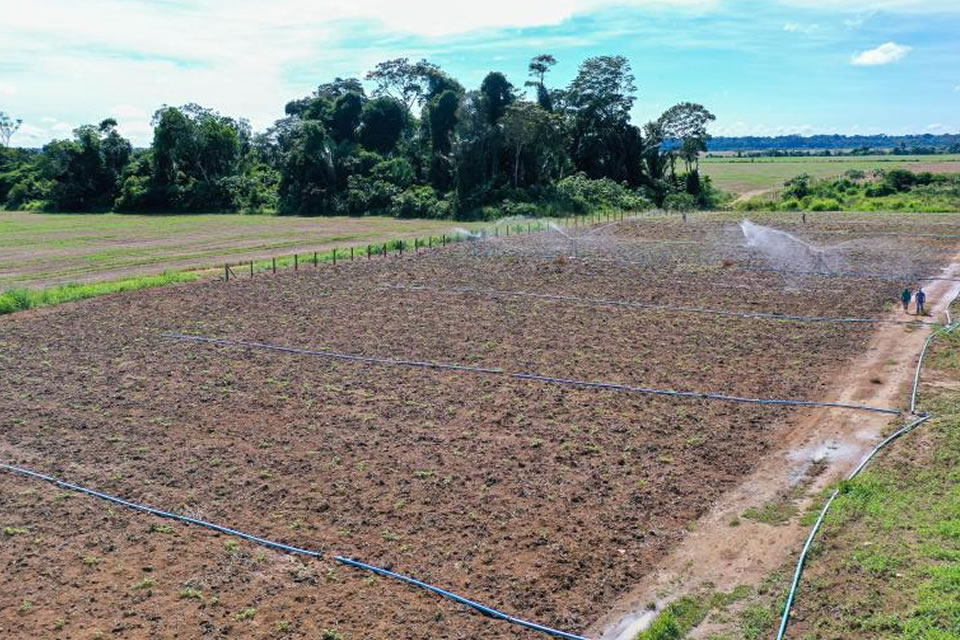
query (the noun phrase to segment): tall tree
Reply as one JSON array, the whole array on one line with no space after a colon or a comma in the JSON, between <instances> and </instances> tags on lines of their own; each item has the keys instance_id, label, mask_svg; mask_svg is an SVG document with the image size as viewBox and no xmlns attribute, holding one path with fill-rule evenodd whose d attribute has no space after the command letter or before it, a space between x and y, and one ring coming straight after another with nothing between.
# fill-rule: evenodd
<instances>
[{"instance_id":1,"label":"tall tree","mask_svg":"<svg viewBox=\"0 0 960 640\"><path fill-rule=\"evenodd\" d=\"M382 96L369 101L365 104L361 113L360 142L366 148L385 154L392 152L402 136L408 120L406 111L402 103L396 99L386 96Z\"/></svg>"},{"instance_id":2,"label":"tall tree","mask_svg":"<svg viewBox=\"0 0 960 640\"><path fill-rule=\"evenodd\" d=\"M680 146L677 151L686 164L687 171L699 169L699 153L707 151L707 143L710 137L707 131L708 124L717 118L712 113L700 104L688 102L684 102L673 106L661 115L658 121L665 140Z\"/></svg>"},{"instance_id":3,"label":"tall tree","mask_svg":"<svg viewBox=\"0 0 960 640\"><path fill-rule=\"evenodd\" d=\"M533 79L526 82L526 86L534 86L537 91L537 101L540 106L547 111L553 111L553 101L550 94L545 85L545 76L557 62L554 56L549 54L541 54L532 58L528 66L528 73Z\"/></svg>"},{"instance_id":4,"label":"tall tree","mask_svg":"<svg viewBox=\"0 0 960 640\"><path fill-rule=\"evenodd\" d=\"M514 87L501 72L491 72L483 80L480 89L488 123L494 125L500 120L508 106L514 102L515 98Z\"/></svg>"},{"instance_id":5,"label":"tall tree","mask_svg":"<svg viewBox=\"0 0 960 640\"><path fill-rule=\"evenodd\" d=\"M399 101L405 108L408 113L412 113L415 107L422 102L427 91L427 80L430 75L441 72L438 66L425 60L415 63L411 63L408 58L397 58L378 63L373 70L367 73L364 78L375 83L374 96L384 96L391 97Z\"/></svg>"},{"instance_id":6,"label":"tall tree","mask_svg":"<svg viewBox=\"0 0 960 640\"><path fill-rule=\"evenodd\" d=\"M637 149L640 137L639 131L630 124L630 112L635 100L634 76L627 59L621 56L600 56L585 60L566 92L566 107L573 121L571 154L577 167L592 178L609 178L619 181L627 181L636 187L641 181Z\"/></svg>"},{"instance_id":7,"label":"tall tree","mask_svg":"<svg viewBox=\"0 0 960 640\"><path fill-rule=\"evenodd\" d=\"M13 135L18 131L22 123L22 119L12 119L7 113L0 111L0 146L8 147Z\"/></svg>"}]
</instances>

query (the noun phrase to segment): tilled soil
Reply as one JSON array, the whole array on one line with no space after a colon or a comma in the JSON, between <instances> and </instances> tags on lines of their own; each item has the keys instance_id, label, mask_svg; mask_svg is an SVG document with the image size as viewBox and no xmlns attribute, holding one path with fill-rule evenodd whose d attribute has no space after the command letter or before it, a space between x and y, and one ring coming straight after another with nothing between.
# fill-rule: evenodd
<instances>
[{"instance_id":1,"label":"tilled soil","mask_svg":"<svg viewBox=\"0 0 960 640\"><path fill-rule=\"evenodd\" d=\"M141 292L7 317L0 322L1 459L123 496L296 545L351 557L407 573L523 617L571 631L584 630L674 546L716 499L754 468L792 412L777 408L574 388L479 374L374 365L252 349L195 344L161 337L170 331L383 357L440 361L583 379L778 398L830 400L830 376L863 348L871 326L795 323L568 304L545 300L390 289L390 285L432 283L627 299L816 315L878 315L900 285L839 279L786 290L772 274L676 264L657 273L607 263L489 254L462 248L230 282L211 282ZM145 516L9 475L0 475L0 526L9 527L0 547L0 631L7 637L184 637L505 638L531 635L397 583L365 575L328 561L288 557L188 526Z\"/></svg>"}]
</instances>

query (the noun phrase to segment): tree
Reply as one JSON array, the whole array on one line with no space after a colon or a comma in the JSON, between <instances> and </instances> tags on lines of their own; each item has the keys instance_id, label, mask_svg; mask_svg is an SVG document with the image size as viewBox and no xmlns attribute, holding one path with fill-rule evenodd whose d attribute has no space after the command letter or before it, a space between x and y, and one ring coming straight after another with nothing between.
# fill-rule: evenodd
<instances>
[{"instance_id":1,"label":"tree","mask_svg":"<svg viewBox=\"0 0 960 640\"><path fill-rule=\"evenodd\" d=\"M235 207L228 179L238 175L243 169L242 161L249 150L251 136L250 125L245 120L235 120L196 104L189 104L181 107L162 106L154 115L153 165L150 200L153 207L183 211L228 210Z\"/></svg>"},{"instance_id":2,"label":"tree","mask_svg":"<svg viewBox=\"0 0 960 640\"><path fill-rule=\"evenodd\" d=\"M41 159L41 168L44 176L51 181L52 187L47 195L47 206L57 211L81 211L108 210L113 204L118 191L120 173L129 160L132 150L131 144L116 132L116 120L108 119L97 125L84 125L74 130L72 140L57 140L45 145Z\"/></svg>"},{"instance_id":3,"label":"tree","mask_svg":"<svg viewBox=\"0 0 960 640\"><path fill-rule=\"evenodd\" d=\"M430 101L428 108L428 112L431 140L432 157L431 164L431 181L437 188L444 190L450 186L450 160L449 155L452 148L452 134L457 123L457 111L460 105L460 96L455 91L447 89Z\"/></svg>"},{"instance_id":4,"label":"tree","mask_svg":"<svg viewBox=\"0 0 960 640\"><path fill-rule=\"evenodd\" d=\"M339 96L336 100L329 118L329 129L332 136L337 142L354 141L356 137L356 131L360 123L360 118L364 102L362 96L358 93L351 91Z\"/></svg>"},{"instance_id":5,"label":"tree","mask_svg":"<svg viewBox=\"0 0 960 640\"><path fill-rule=\"evenodd\" d=\"M412 113L413 109L423 101L427 88L427 82L429 75L441 72L438 66L425 60L411 64L408 58L397 58L376 64L374 69L366 74L365 78L375 83L374 95L391 97L400 102L408 113Z\"/></svg>"},{"instance_id":6,"label":"tree","mask_svg":"<svg viewBox=\"0 0 960 640\"><path fill-rule=\"evenodd\" d=\"M515 98L513 86L501 72L490 72L484 79L480 88L487 120L489 124L494 125L500 120L508 106L514 102Z\"/></svg>"},{"instance_id":7,"label":"tree","mask_svg":"<svg viewBox=\"0 0 960 640\"><path fill-rule=\"evenodd\" d=\"M22 119L12 119L9 115L4 112L0 111L0 146L8 147L13 135L18 131L22 123Z\"/></svg>"},{"instance_id":8,"label":"tree","mask_svg":"<svg viewBox=\"0 0 960 640\"><path fill-rule=\"evenodd\" d=\"M699 153L707 151L707 143L710 138L706 126L717 118L701 104L684 102L673 106L660 116L659 121L664 139L679 144L679 154L684 160L688 173L694 165L696 171L699 167Z\"/></svg>"},{"instance_id":9,"label":"tree","mask_svg":"<svg viewBox=\"0 0 960 640\"><path fill-rule=\"evenodd\" d=\"M361 144L366 148L385 154L389 153L394 150L402 135L407 122L407 114L402 103L396 99L383 95L368 102L364 106L360 118L361 122L359 136Z\"/></svg>"},{"instance_id":10,"label":"tree","mask_svg":"<svg viewBox=\"0 0 960 640\"><path fill-rule=\"evenodd\" d=\"M545 85L545 76L557 62L553 55L547 54L541 54L532 58L528 66L529 75L535 80L525 82L526 86L532 86L536 87L537 93L537 101L540 106L547 111L552 111L554 105L550 94Z\"/></svg>"},{"instance_id":11,"label":"tree","mask_svg":"<svg viewBox=\"0 0 960 640\"><path fill-rule=\"evenodd\" d=\"M537 168L545 170L548 164L559 159L558 146L562 148L560 136L559 118L548 112L539 105L531 102L521 101L508 106L502 121L504 136L513 153L513 187L520 187L521 154L529 147L539 144L543 156Z\"/></svg>"},{"instance_id":12,"label":"tree","mask_svg":"<svg viewBox=\"0 0 960 640\"><path fill-rule=\"evenodd\" d=\"M578 73L565 93L566 109L573 119L571 154L577 167L591 178L610 178L617 181L627 181L635 187L641 182L640 167L640 131L630 124L630 111L634 103L634 78L628 60L621 56L601 56L587 59L580 67Z\"/></svg>"},{"instance_id":13,"label":"tree","mask_svg":"<svg viewBox=\"0 0 960 640\"><path fill-rule=\"evenodd\" d=\"M567 92L569 107L577 112L578 116L605 124L623 124L629 121L629 113L635 101L633 94L636 89L629 61L624 56L600 56L586 59L581 65Z\"/></svg>"}]
</instances>

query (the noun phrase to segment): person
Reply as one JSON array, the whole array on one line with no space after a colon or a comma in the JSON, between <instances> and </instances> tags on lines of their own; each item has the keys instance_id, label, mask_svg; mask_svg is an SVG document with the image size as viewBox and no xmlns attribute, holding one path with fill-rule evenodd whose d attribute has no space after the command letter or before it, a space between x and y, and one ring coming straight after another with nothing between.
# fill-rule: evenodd
<instances>
[{"instance_id":1,"label":"person","mask_svg":"<svg viewBox=\"0 0 960 640\"><path fill-rule=\"evenodd\" d=\"M901 294L901 299L903 307L904 312L907 312L912 296L912 294L909 288L905 288Z\"/></svg>"},{"instance_id":2,"label":"person","mask_svg":"<svg viewBox=\"0 0 960 640\"><path fill-rule=\"evenodd\" d=\"M917 315L924 315L924 307L926 296L922 288L918 288L915 296Z\"/></svg>"}]
</instances>

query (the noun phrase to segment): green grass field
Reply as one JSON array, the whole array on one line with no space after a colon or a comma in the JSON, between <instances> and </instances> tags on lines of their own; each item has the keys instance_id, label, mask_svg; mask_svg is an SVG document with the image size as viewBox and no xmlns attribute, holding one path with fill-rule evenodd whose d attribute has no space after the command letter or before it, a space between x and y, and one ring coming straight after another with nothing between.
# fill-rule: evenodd
<instances>
[{"instance_id":1,"label":"green grass field","mask_svg":"<svg viewBox=\"0 0 960 640\"><path fill-rule=\"evenodd\" d=\"M714 185L723 190L739 195L779 188L784 181L803 173L820 178L837 176L851 169L863 170L905 168L915 171L930 171L944 173L960 173L960 154L927 156L868 156L769 158L740 158L732 157L701 159L701 170L713 180Z\"/></svg>"},{"instance_id":2,"label":"green grass field","mask_svg":"<svg viewBox=\"0 0 960 640\"><path fill-rule=\"evenodd\" d=\"M394 239L409 239L430 235L451 234L456 227L470 228L474 225L443 220L400 220L383 217L346 218L342 217L300 218L236 215L175 215L53 214L22 212L0 212L0 290L19 288L37 289L66 284L124 280L170 272L194 271L241 261L288 255L298 252L327 251L333 248L381 243Z\"/></svg>"}]
</instances>

